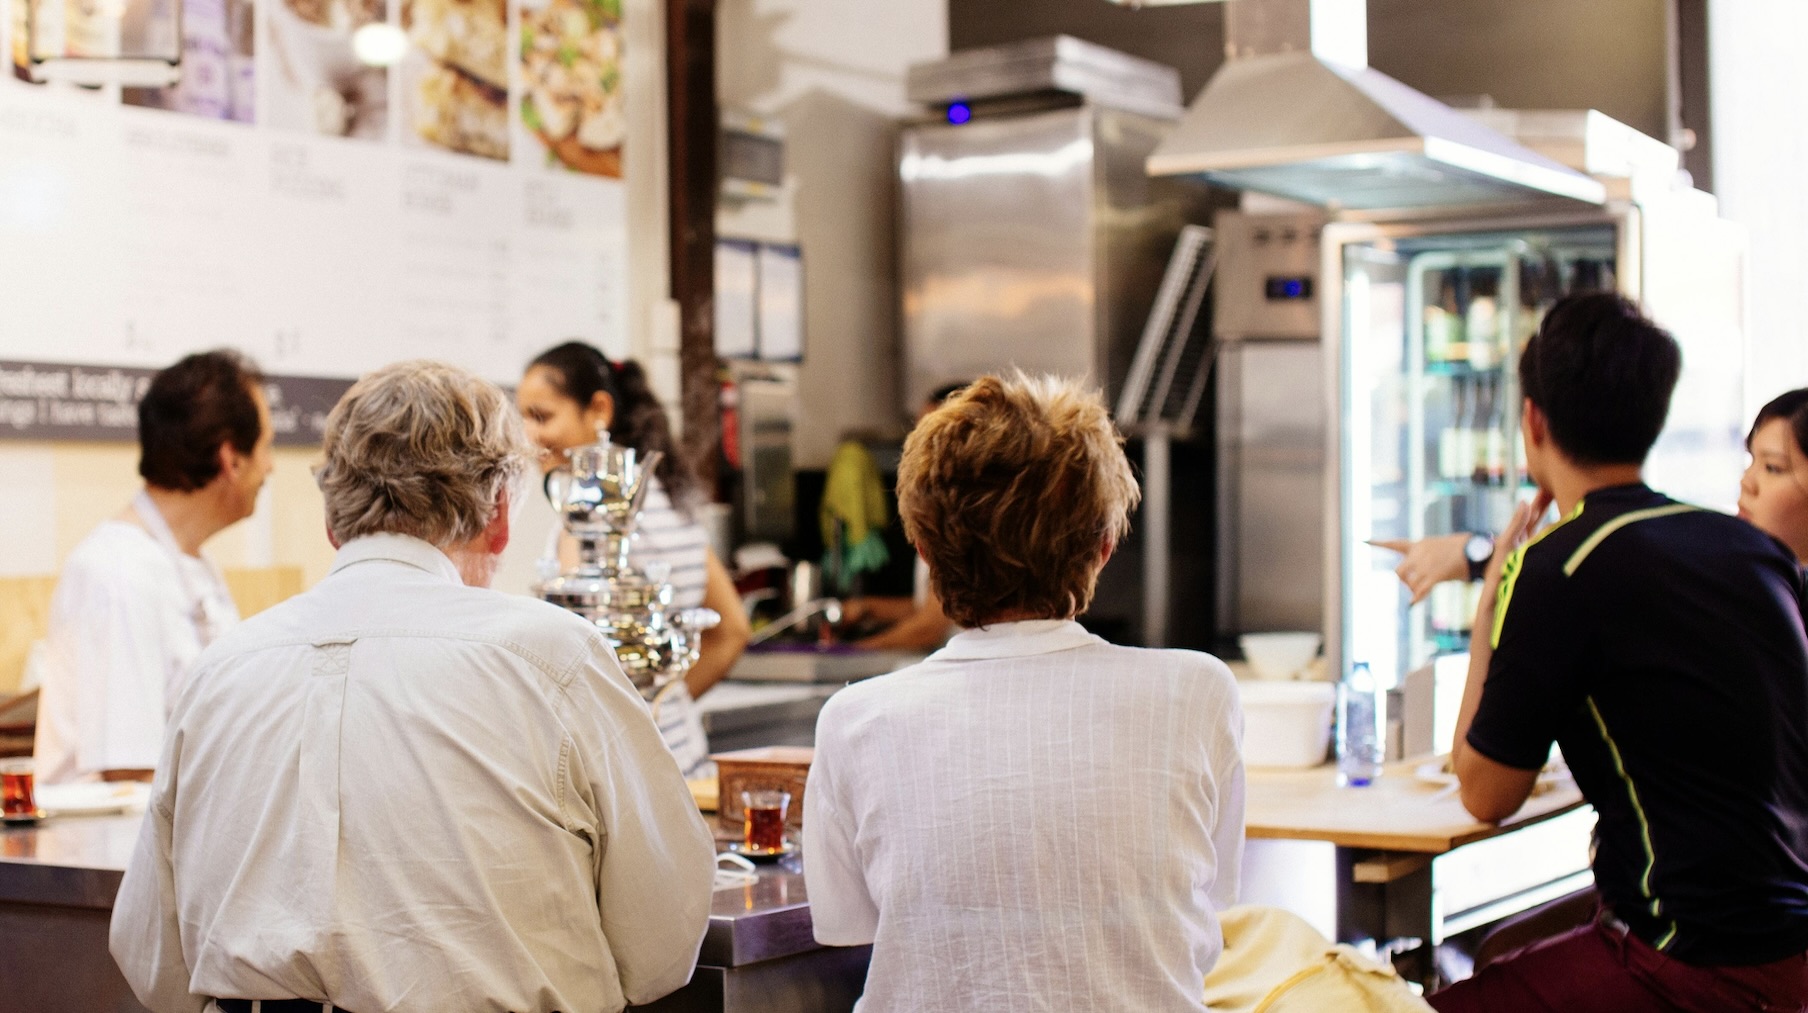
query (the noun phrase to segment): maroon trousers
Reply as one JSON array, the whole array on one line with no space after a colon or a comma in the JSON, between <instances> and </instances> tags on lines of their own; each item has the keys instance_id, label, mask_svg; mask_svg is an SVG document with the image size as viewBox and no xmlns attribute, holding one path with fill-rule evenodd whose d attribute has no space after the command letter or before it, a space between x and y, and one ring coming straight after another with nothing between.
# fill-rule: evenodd
<instances>
[{"instance_id":1,"label":"maroon trousers","mask_svg":"<svg viewBox=\"0 0 1808 1013\"><path fill-rule=\"evenodd\" d=\"M1808 953L1767 964L1742 967L1701 967L1674 960L1603 917L1591 923L1515 951L1486 966L1473 977L1427 997L1431 1006L1442 1013L1538 1013L1542 1011L1587 1011L1591 1013L1732 1013L1736 1011L1808 1011Z\"/></svg>"}]
</instances>

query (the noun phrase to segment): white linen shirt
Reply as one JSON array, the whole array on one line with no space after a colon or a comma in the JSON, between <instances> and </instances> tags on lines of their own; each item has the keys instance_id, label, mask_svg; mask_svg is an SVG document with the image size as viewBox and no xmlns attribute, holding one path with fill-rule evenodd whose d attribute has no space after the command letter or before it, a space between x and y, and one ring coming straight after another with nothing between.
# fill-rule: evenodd
<instances>
[{"instance_id":1,"label":"white linen shirt","mask_svg":"<svg viewBox=\"0 0 1808 1013\"><path fill-rule=\"evenodd\" d=\"M423 541L380 534L347 543L320 585L242 624L204 653L173 715L141 837L116 899L110 950L141 1001L157 1013L203 1010L208 997L316 999L358 1011L593 1013L649 1001L687 982L708 920L714 843L636 692L594 626L545 602L464 586L450 559Z\"/></svg>"},{"instance_id":2,"label":"white linen shirt","mask_svg":"<svg viewBox=\"0 0 1808 1013\"><path fill-rule=\"evenodd\" d=\"M1114 647L1071 621L1028 621L964 631L920 664L846 688L830 699L818 718L815 755L805 791L804 864L817 940L828 945L874 944L861 1011L1051 1010L1190 1011L1202 1009L1203 979L1223 947L1216 912L1235 903L1243 843L1244 790L1239 699L1231 673L1218 659L1195 652Z\"/></svg>"},{"instance_id":3,"label":"white linen shirt","mask_svg":"<svg viewBox=\"0 0 1808 1013\"><path fill-rule=\"evenodd\" d=\"M35 747L36 777L45 785L95 779L106 769L151 769L162 751L165 721L203 647L194 616L200 606L221 629L237 622L239 615L219 573L207 559L168 552L143 527L117 519L101 523L75 547L66 561L51 600Z\"/></svg>"}]
</instances>

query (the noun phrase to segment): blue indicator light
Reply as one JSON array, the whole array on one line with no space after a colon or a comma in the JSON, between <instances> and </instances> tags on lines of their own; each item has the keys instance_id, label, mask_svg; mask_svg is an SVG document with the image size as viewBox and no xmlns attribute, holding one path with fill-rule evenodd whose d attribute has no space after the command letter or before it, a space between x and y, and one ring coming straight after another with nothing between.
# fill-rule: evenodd
<instances>
[{"instance_id":1,"label":"blue indicator light","mask_svg":"<svg viewBox=\"0 0 1808 1013\"><path fill-rule=\"evenodd\" d=\"M963 102L957 102L949 105L946 112L946 119L950 124L959 125L968 122L972 117L972 111L969 105Z\"/></svg>"},{"instance_id":2,"label":"blue indicator light","mask_svg":"<svg viewBox=\"0 0 1808 1013\"><path fill-rule=\"evenodd\" d=\"M1308 276L1291 276L1277 277L1271 276L1266 279L1264 287L1265 295L1268 300L1302 301L1312 299L1312 279Z\"/></svg>"}]
</instances>

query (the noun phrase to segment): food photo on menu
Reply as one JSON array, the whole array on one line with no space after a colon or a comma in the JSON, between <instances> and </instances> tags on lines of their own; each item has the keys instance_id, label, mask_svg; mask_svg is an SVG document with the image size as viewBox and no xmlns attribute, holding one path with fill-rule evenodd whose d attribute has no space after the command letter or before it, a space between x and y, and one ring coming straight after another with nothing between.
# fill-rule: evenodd
<instances>
[{"instance_id":1,"label":"food photo on menu","mask_svg":"<svg viewBox=\"0 0 1808 1013\"><path fill-rule=\"evenodd\" d=\"M519 125L544 148L547 164L583 173L620 178L621 151L627 128L622 72L621 0L524 0L521 10L522 94L519 107Z\"/></svg>"},{"instance_id":2,"label":"food photo on menu","mask_svg":"<svg viewBox=\"0 0 1808 1013\"><path fill-rule=\"evenodd\" d=\"M42 4L42 0L4 0L7 7L7 22L11 22L11 35L7 40L7 47L13 56L13 77L31 84L31 41L27 32L27 19L32 14L27 9L27 4Z\"/></svg>"},{"instance_id":3,"label":"food photo on menu","mask_svg":"<svg viewBox=\"0 0 1808 1013\"><path fill-rule=\"evenodd\" d=\"M28 83L42 83L50 72L46 65L54 64L73 82L99 87L117 82L108 65L119 59L145 66L161 64L165 72L175 70L187 56L180 49L177 33L181 16L182 0L0 0L0 7L8 8L13 76ZM212 0L214 6L197 12L199 43L225 60L225 0ZM71 63L86 64L86 70L70 75ZM211 86L224 86L223 74ZM110 92L104 94L109 102L116 96ZM203 6L208 0L190 0Z\"/></svg>"},{"instance_id":4,"label":"food photo on menu","mask_svg":"<svg viewBox=\"0 0 1808 1013\"><path fill-rule=\"evenodd\" d=\"M182 0L180 77L176 84L160 88L124 88L122 95L126 105L159 108L201 117L247 123L255 122L256 69L255 60L254 0Z\"/></svg>"},{"instance_id":5,"label":"food photo on menu","mask_svg":"<svg viewBox=\"0 0 1808 1013\"><path fill-rule=\"evenodd\" d=\"M28 25L29 12L28 5L42 0L0 0L6 7L10 33L8 38L12 75L20 81L31 83Z\"/></svg>"},{"instance_id":6,"label":"food photo on menu","mask_svg":"<svg viewBox=\"0 0 1808 1013\"><path fill-rule=\"evenodd\" d=\"M27 15L26 4L31 0L8 0L7 6L8 48L12 75L22 81L29 81L27 43Z\"/></svg>"},{"instance_id":7,"label":"food photo on menu","mask_svg":"<svg viewBox=\"0 0 1808 1013\"><path fill-rule=\"evenodd\" d=\"M506 0L403 0L402 21L412 45L402 66L404 103L410 126L407 135L439 148L501 160L508 159L508 36Z\"/></svg>"},{"instance_id":8,"label":"food photo on menu","mask_svg":"<svg viewBox=\"0 0 1808 1013\"><path fill-rule=\"evenodd\" d=\"M270 12L265 20L267 45L260 57L263 75L268 79L259 120L269 125L316 134L383 140L388 125L388 77L386 69L359 61L351 42L356 30L366 25L387 20L386 0L264 0Z\"/></svg>"}]
</instances>

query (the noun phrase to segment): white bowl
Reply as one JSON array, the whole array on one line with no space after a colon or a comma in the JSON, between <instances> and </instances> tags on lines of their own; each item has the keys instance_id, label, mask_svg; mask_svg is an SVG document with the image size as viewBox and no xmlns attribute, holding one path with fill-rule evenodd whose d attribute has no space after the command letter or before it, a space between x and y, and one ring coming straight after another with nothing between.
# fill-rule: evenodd
<instances>
[{"instance_id":1,"label":"white bowl","mask_svg":"<svg viewBox=\"0 0 1808 1013\"><path fill-rule=\"evenodd\" d=\"M1239 645L1254 674L1260 679L1291 679L1315 659L1323 636L1315 632L1273 632L1245 634L1239 637Z\"/></svg>"},{"instance_id":2,"label":"white bowl","mask_svg":"<svg viewBox=\"0 0 1808 1013\"><path fill-rule=\"evenodd\" d=\"M1336 685L1327 682L1241 681L1239 685L1245 721L1243 745L1244 763L1251 767L1313 767L1325 761L1330 741L1336 694Z\"/></svg>"}]
</instances>

